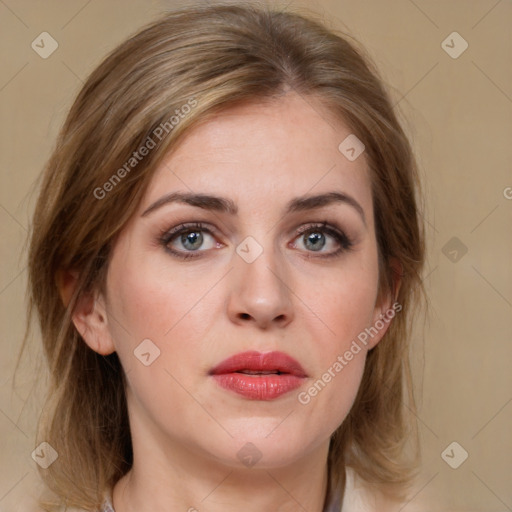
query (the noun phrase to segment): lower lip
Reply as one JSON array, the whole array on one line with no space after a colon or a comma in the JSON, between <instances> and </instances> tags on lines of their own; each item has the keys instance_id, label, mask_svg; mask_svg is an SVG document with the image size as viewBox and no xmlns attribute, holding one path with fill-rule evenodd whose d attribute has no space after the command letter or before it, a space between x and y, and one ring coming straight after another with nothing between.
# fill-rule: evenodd
<instances>
[{"instance_id":1,"label":"lower lip","mask_svg":"<svg viewBox=\"0 0 512 512\"><path fill-rule=\"evenodd\" d=\"M248 399L255 400L264 400L266 401L275 399L299 387L303 383L304 378L289 374L251 375L240 373L231 373L227 374L212 375L219 385L224 388L237 393Z\"/></svg>"}]
</instances>

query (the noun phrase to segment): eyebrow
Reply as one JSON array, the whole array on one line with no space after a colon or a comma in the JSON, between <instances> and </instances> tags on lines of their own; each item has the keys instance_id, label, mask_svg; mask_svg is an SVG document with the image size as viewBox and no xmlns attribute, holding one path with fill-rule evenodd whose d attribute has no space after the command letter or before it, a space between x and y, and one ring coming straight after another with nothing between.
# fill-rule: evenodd
<instances>
[{"instance_id":1,"label":"eyebrow","mask_svg":"<svg viewBox=\"0 0 512 512\"><path fill-rule=\"evenodd\" d=\"M174 192L165 195L153 203L140 215L144 217L163 206L175 202L182 203L208 210L234 215L238 215L238 207L231 199L212 195L197 193ZM285 207L284 214L313 210L332 204L346 204L352 207L358 212L366 227L366 219L364 211L360 204L351 196L343 192L333 191L317 195L305 196L297 197L289 201Z\"/></svg>"}]
</instances>

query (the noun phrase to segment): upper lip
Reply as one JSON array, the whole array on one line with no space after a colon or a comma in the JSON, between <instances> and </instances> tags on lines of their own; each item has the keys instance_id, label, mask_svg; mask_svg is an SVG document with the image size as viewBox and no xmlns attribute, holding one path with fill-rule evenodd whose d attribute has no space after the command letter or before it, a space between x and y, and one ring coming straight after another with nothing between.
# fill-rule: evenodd
<instances>
[{"instance_id":1,"label":"upper lip","mask_svg":"<svg viewBox=\"0 0 512 512\"><path fill-rule=\"evenodd\" d=\"M227 358L216 366L210 372L211 375L227 374L237 372L247 371L276 372L293 375L300 377L306 377L307 375L305 371L298 361L283 352L274 351L265 353L261 353L257 351L246 351Z\"/></svg>"}]
</instances>

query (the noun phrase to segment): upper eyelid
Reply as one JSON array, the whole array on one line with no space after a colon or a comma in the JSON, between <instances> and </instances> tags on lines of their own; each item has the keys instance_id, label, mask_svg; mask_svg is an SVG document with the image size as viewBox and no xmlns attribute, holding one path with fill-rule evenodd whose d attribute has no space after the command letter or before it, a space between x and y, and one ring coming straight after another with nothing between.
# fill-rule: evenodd
<instances>
[{"instance_id":1,"label":"upper eyelid","mask_svg":"<svg viewBox=\"0 0 512 512\"><path fill-rule=\"evenodd\" d=\"M351 252L357 244L357 240L346 234L345 230L327 221L304 223L301 227L300 233L296 227L294 241L312 230L317 229L326 233L328 237L332 238L339 247L335 250L327 252L313 252L299 250L307 259L314 258L320 260L324 260L339 257L346 253ZM169 236L164 235L158 239L161 245L163 245L165 250L171 253L176 257L184 260L191 259L198 259L211 253L215 248L192 250L171 248L170 244L181 234L194 230L194 225L196 225L196 229L207 231L215 238L215 232L212 232L205 223L196 221L194 222L184 222L173 227L176 231ZM203 224L198 229L197 224ZM296 248L295 243L292 247ZM225 246L227 244L221 243Z\"/></svg>"},{"instance_id":2,"label":"upper eyelid","mask_svg":"<svg viewBox=\"0 0 512 512\"><path fill-rule=\"evenodd\" d=\"M195 229L199 231L203 231L214 236L221 232L215 226L207 222L201 221L192 221L188 222L182 222L163 232L161 238L164 239L168 238L168 243L179 235L190 231L191 232ZM297 227L293 229L293 235L296 237L303 235L310 230L318 229L319 231L323 231L329 236L334 236L328 232L333 231L346 238L351 239L344 229L329 221L309 221L301 224Z\"/></svg>"}]
</instances>

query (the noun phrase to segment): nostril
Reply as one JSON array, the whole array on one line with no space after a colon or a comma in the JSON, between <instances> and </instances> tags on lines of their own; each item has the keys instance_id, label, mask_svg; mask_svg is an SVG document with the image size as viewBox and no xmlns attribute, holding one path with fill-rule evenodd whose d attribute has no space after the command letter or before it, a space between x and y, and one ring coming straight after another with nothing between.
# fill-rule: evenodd
<instances>
[{"instance_id":1,"label":"nostril","mask_svg":"<svg viewBox=\"0 0 512 512\"><path fill-rule=\"evenodd\" d=\"M246 313L242 313L241 316L242 319L249 319L250 317L250 315Z\"/></svg>"}]
</instances>

